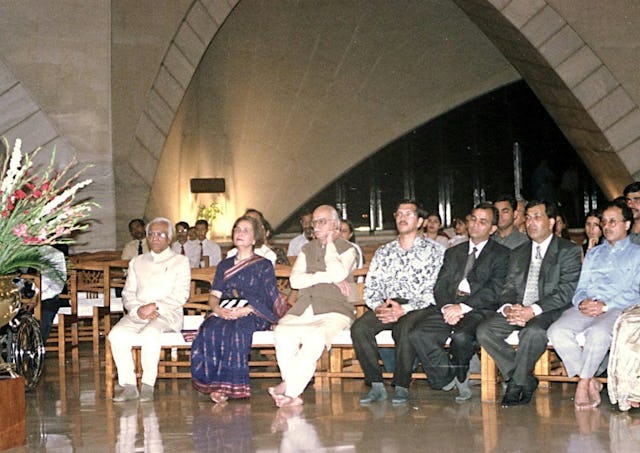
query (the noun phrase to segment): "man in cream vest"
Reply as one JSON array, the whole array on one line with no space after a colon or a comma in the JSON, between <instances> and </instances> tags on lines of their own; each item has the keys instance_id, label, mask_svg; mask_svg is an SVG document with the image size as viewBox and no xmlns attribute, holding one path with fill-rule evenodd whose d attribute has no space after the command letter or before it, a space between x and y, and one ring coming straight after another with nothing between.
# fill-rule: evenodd
<instances>
[{"instance_id":1,"label":"man in cream vest","mask_svg":"<svg viewBox=\"0 0 640 453\"><path fill-rule=\"evenodd\" d=\"M149 244L150 252L134 257L129 264L125 286L123 292L123 301L127 314L114 326L109 335L113 356L118 372L118 381L124 390L112 400L119 402L135 399L139 396L141 401L152 401L161 347L159 338L161 333L167 331L180 331L183 323L183 307L190 294L190 268L188 258L171 250L170 246L173 235L173 224L166 218L156 218L147 225L146 237ZM135 343L141 344L141 355L143 372L141 390L138 394L131 350Z\"/></svg>"},{"instance_id":2,"label":"man in cream vest","mask_svg":"<svg viewBox=\"0 0 640 453\"><path fill-rule=\"evenodd\" d=\"M340 219L335 209L331 206L323 205L314 210L312 221L314 229L315 239L304 245L293 267L290 278L291 287L299 290L297 302L281 320L275 330L275 342L277 359L282 377L282 383L268 390L279 408L304 404L300 396L315 372L316 364L325 346L329 346L336 335L350 325L354 319L354 310L353 303L349 301L355 290L352 273L357 263L357 253L352 244L340 237Z\"/></svg>"}]
</instances>

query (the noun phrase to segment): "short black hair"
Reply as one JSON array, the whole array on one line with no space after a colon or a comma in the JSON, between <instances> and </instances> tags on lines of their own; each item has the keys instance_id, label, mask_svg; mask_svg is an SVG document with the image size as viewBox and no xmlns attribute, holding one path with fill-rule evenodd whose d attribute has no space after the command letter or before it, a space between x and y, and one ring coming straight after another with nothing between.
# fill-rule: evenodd
<instances>
[{"instance_id":1,"label":"short black hair","mask_svg":"<svg viewBox=\"0 0 640 453\"><path fill-rule=\"evenodd\" d=\"M195 222L195 226L202 225L204 225L208 230L209 226L208 221L204 219L199 219Z\"/></svg>"},{"instance_id":2,"label":"short black hair","mask_svg":"<svg viewBox=\"0 0 640 453\"><path fill-rule=\"evenodd\" d=\"M496 199L494 203L500 202L504 202L504 201L508 202L514 211L517 209L517 201L515 197L511 195L507 194L503 194Z\"/></svg>"},{"instance_id":3,"label":"short black hair","mask_svg":"<svg viewBox=\"0 0 640 453\"><path fill-rule=\"evenodd\" d=\"M600 212L600 218L606 209L613 208L620 208L622 216L624 221L629 221L633 222L634 218L633 216L633 212L624 201L618 199L614 199L614 200L607 203L603 206Z\"/></svg>"},{"instance_id":4,"label":"short black hair","mask_svg":"<svg viewBox=\"0 0 640 453\"><path fill-rule=\"evenodd\" d=\"M485 210L490 210L492 213L492 225L497 225L499 220L499 214L498 210L495 206L495 205L489 202L481 202L474 207L474 210L480 209ZM502 201L507 201L505 200L499 200Z\"/></svg>"},{"instance_id":5,"label":"short black hair","mask_svg":"<svg viewBox=\"0 0 640 453\"><path fill-rule=\"evenodd\" d=\"M421 203L414 199L403 199L396 204L394 211L395 212L397 211L400 205L405 204L413 204L416 208L416 213L419 219L420 218L425 219L428 217L427 213L423 207Z\"/></svg>"},{"instance_id":6,"label":"short black hair","mask_svg":"<svg viewBox=\"0 0 640 453\"><path fill-rule=\"evenodd\" d=\"M139 218L131 219L128 225L129 230L130 232L134 224L139 223L143 228L145 227L145 223L143 219Z\"/></svg>"},{"instance_id":7,"label":"short black hair","mask_svg":"<svg viewBox=\"0 0 640 453\"><path fill-rule=\"evenodd\" d=\"M640 192L640 181L636 181L626 186L623 192L623 194L626 198L629 193L637 192Z\"/></svg>"},{"instance_id":8,"label":"short black hair","mask_svg":"<svg viewBox=\"0 0 640 453\"><path fill-rule=\"evenodd\" d=\"M175 224L176 233L177 232L177 228L180 226L184 228L184 229L188 231L189 227L188 223L184 221L180 221Z\"/></svg>"},{"instance_id":9,"label":"short black hair","mask_svg":"<svg viewBox=\"0 0 640 453\"><path fill-rule=\"evenodd\" d=\"M555 220L558 213L558 208L555 202L544 200L530 200L527 204L525 208L525 212L531 208L536 206L543 205L545 206L545 212L548 218L551 218Z\"/></svg>"}]
</instances>

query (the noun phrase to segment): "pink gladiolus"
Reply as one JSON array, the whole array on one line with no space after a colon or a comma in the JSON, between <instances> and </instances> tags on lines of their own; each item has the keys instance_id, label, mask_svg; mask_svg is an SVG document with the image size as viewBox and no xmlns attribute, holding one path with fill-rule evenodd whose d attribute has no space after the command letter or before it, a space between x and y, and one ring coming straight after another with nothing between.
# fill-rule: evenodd
<instances>
[{"instance_id":1,"label":"pink gladiolus","mask_svg":"<svg viewBox=\"0 0 640 453\"><path fill-rule=\"evenodd\" d=\"M23 223L18 226L13 228L13 232L16 236L21 237L27 237L27 228L26 224Z\"/></svg>"}]
</instances>

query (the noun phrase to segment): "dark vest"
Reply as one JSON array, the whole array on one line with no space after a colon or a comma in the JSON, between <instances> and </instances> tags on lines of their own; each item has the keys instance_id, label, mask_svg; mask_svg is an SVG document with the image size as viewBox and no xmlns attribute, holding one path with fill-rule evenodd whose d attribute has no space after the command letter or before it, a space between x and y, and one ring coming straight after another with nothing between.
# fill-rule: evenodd
<instances>
[{"instance_id":1,"label":"dark vest","mask_svg":"<svg viewBox=\"0 0 640 453\"><path fill-rule=\"evenodd\" d=\"M320 283L307 288L300 289L296 304L286 313L299 316L311 305L313 309L314 314L319 314L335 312L342 314L354 319L354 307L334 284ZM309 273L321 272L326 270L325 259L325 250L319 240L314 240L303 246L302 251L305 255L306 263L306 272ZM339 255L345 252L352 247L351 243L339 237L334 243ZM349 281L353 281L353 274L350 272L348 277Z\"/></svg>"}]
</instances>

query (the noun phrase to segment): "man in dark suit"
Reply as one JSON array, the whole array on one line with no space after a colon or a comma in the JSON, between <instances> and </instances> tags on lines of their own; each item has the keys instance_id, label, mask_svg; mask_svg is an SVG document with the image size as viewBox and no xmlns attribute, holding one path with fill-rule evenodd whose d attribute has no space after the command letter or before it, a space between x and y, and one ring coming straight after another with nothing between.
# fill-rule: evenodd
<instances>
[{"instance_id":1,"label":"man in dark suit","mask_svg":"<svg viewBox=\"0 0 640 453\"><path fill-rule=\"evenodd\" d=\"M479 324L493 314L498 307L497 301L502 289L506 275L510 250L489 238L496 231L499 214L497 209L489 203L481 203L475 207L470 216L468 230L470 239L447 250L435 285L434 294L438 310L432 312L411 331L409 337L419 357L428 376L429 383L432 388L450 390L456 385L460 394L455 399L461 401L468 400L471 396L468 381L469 362L477 350L476 329ZM449 351L444 346L449 336L451 340Z\"/></svg>"},{"instance_id":2,"label":"man in dark suit","mask_svg":"<svg viewBox=\"0 0 640 453\"><path fill-rule=\"evenodd\" d=\"M532 375L535 364L546 348L548 342L547 329L569 306L578 281L581 267L581 254L580 247L567 240L557 237L553 233L557 209L554 203L534 200L528 203L526 209L526 230L532 242L520 246L512 251L505 285L500 298L500 310L479 326L477 332L477 339L495 361L507 383L507 389L502 402L503 407L529 403L539 381ZM504 341L514 330L519 330L519 344L516 350Z\"/></svg>"}]
</instances>

